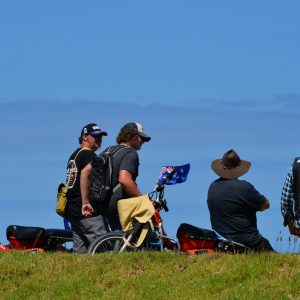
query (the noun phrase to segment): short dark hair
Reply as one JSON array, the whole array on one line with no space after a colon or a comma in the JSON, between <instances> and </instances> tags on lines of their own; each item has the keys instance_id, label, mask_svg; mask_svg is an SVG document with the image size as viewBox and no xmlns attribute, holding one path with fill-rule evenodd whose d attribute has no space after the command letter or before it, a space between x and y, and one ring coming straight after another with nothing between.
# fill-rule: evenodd
<instances>
[{"instance_id":1,"label":"short dark hair","mask_svg":"<svg viewBox=\"0 0 300 300\"><path fill-rule=\"evenodd\" d=\"M126 143L130 140L137 135L138 135L138 130L135 128L122 128L119 133L116 139L117 144Z\"/></svg>"}]
</instances>

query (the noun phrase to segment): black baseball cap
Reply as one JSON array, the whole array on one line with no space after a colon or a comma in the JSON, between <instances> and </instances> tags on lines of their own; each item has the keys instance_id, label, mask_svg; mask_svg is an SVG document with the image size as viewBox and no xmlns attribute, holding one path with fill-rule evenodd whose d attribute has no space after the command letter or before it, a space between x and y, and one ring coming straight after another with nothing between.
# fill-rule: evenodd
<instances>
[{"instance_id":1,"label":"black baseball cap","mask_svg":"<svg viewBox=\"0 0 300 300\"><path fill-rule=\"evenodd\" d=\"M98 136L103 135L101 136L106 136L108 135L107 132L101 130L101 129L98 125L94 123L91 123L86 125L82 128L81 135L82 136L83 134L87 135Z\"/></svg>"},{"instance_id":2,"label":"black baseball cap","mask_svg":"<svg viewBox=\"0 0 300 300\"><path fill-rule=\"evenodd\" d=\"M138 133L143 139L145 142L149 142L151 139L151 137L146 134L145 133L143 128L141 124L136 122L133 122L129 123L123 126L123 129L128 128L133 128L137 129Z\"/></svg>"}]
</instances>

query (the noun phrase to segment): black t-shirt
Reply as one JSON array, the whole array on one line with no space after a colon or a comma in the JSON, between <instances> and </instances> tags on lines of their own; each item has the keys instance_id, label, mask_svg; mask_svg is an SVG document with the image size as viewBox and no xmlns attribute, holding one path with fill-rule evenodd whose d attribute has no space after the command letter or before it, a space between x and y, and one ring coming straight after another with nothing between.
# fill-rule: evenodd
<instances>
[{"instance_id":1,"label":"black t-shirt","mask_svg":"<svg viewBox=\"0 0 300 300\"><path fill-rule=\"evenodd\" d=\"M212 228L224 237L251 247L258 242L262 237L259 233L257 226L256 212L261 209L266 198L258 192L249 182L236 179L229 180L220 178L210 185L208 192L207 204L209 209Z\"/></svg>"},{"instance_id":2,"label":"black t-shirt","mask_svg":"<svg viewBox=\"0 0 300 300\"><path fill-rule=\"evenodd\" d=\"M84 218L81 212L82 205L82 201L80 189L80 179L81 171L96 155L92 150L86 149L82 150L78 155L77 154L80 150L78 147L70 157L67 166L67 177L71 173L71 177L68 189L67 198L68 199L67 204L67 219L71 221L79 220ZM74 160L76 154L77 155L75 162Z\"/></svg>"},{"instance_id":3,"label":"black t-shirt","mask_svg":"<svg viewBox=\"0 0 300 300\"><path fill-rule=\"evenodd\" d=\"M112 151L118 151L113 158L113 188L119 184L119 174L120 170L126 170L131 173L134 182L138 176L139 161L139 157L137 152L134 148L121 146L122 145L112 146ZM124 190L121 186L113 193L109 202L109 211L113 213L117 213L117 201L121 199L125 199L130 197ZM117 150L122 149L119 151Z\"/></svg>"}]
</instances>

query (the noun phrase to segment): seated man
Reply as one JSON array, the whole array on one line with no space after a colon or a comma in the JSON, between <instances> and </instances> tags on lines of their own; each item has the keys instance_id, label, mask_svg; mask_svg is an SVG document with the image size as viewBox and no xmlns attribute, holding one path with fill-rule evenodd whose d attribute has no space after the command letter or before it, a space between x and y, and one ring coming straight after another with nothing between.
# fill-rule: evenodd
<instances>
[{"instance_id":1,"label":"seated man","mask_svg":"<svg viewBox=\"0 0 300 300\"><path fill-rule=\"evenodd\" d=\"M207 202L210 214L211 225L214 230L225 238L242 244L257 252L264 251L274 251L268 240L261 236L257 228L256 212L267 210L270 206L269 201L255 189L253 185L246 181L237 179L249 170L251 163L247 161L243 161L234 150L229 150L224 155L222 159L217 159L212 162L211 166L213 170L220 178L211 183L208 192Z\"/></svg>"}]
</instances>

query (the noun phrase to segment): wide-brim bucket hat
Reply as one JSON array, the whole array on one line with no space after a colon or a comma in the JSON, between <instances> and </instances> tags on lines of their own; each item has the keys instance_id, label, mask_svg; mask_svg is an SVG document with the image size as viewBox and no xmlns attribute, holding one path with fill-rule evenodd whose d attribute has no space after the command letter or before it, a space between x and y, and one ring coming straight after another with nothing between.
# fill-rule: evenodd
<instances>
[{"instance_id":1,"label":"wide-brim bucket hat","mask_svg":"<svg viewBox=\"0 0 300 300\"><path fill-rule=\"evenodd\" d=\"M249 161L241 160L239 156L235 151L236 150L230 149L232 150L229 150L224 154L222 158L218 159L212 161L211 166L212 170L219 176L226 179L233 179L241 176L248 172L249 168L250 168L251 164Z\"/></svg>"}]
</instances>

